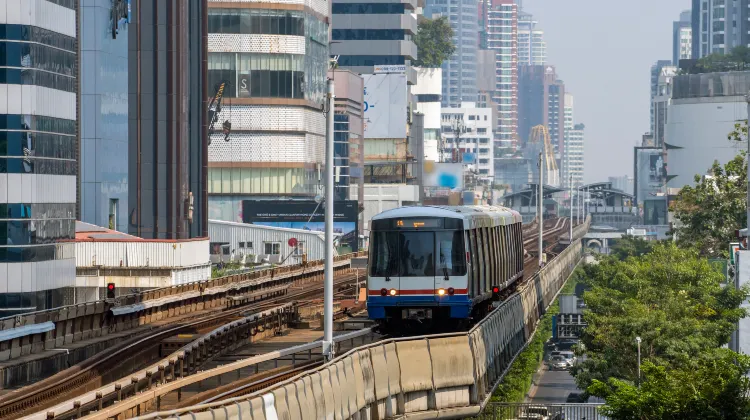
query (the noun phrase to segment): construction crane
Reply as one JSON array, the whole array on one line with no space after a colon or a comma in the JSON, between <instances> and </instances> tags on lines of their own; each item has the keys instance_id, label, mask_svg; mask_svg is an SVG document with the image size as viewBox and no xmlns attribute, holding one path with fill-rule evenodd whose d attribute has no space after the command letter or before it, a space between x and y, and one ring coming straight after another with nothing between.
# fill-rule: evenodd
<instances>
[{"instance_id":1,"label":"construction crane","mask_svg":"<svg viewBox=\"0 0 750 420\"><path fill-rule=\"evenodd\" d=\"M538 125L533 127L531 132L530 143L541 143L543 147L544 156L543 160L545 165L544 169L547 176L547 182L549 185L560 186L558 165L555 157L548 130L545 125Z\"/></svg>"},{"instance_id":2,"label":"construction crane","mask_svg":"<svg viewBox=\"0 0 750 420\"><path fill-rule=\"evenodd\" d=\"M216 91L209 104L208 109L208 115L210 123L208 133L208 145L211 145L211 136L214 132L214 127L218 120L219 114L221 111L221 105L225 89L228 85L228 81L223 81L216 86ZM224 140L229 142L229 136L232 126L230 120L225 120L222 124L222 131L224 135Z\"/></svg>"}]
</instances>

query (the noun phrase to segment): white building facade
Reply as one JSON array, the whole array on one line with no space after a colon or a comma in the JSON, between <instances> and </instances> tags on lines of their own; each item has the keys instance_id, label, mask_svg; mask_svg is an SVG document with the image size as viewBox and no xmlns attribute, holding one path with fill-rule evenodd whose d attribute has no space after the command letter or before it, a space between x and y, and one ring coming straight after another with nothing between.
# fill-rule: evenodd
<instances>
[{"instance_id":1,"label":"white building facade","mask_svg":"<svg viewBox=\"0 0 750 420\"><path fill-rule=\"evenodd\" d=\"M569 187L571 180L573 186L576 187L583 185L584 165L584 136L585 128L583 124L575 124L574 115L574 96L567 92L564 97L564 151L562 157L562 186Z\"/></svg>"},{"instance_id":2,"label":"white building facade","mask_svg":"<svg viewBox=\"0 0 750 420\"><path fill-rule=\"evenodd\" d=\"M417 103L417 111L424 114L424 159L428 161L439 162L439 150L443 147L441 136L441 105L442 83L442 68L417 68L417 84L411 87L412 94L416 97Z\"/></svg>"},{"instance_id":3,"label":"white building facade","mask_svg":"<svg viewBox=\"0 0 750 420\"><path fill-rule=\"evenodd\" d=\"M209 218L234 221L240 220L242 201L250 198L259 199L313 198L318 190L324 158L326 123L321 108L325 98L327 70L329 66L328 39L329 3L322 0L295 0L282 4L251 0L230 2L208 0L208 88L212 97L218 84L226 80L222 108L208 147L208 174ZM222 131L223 121L231 122L232 130L226 140Z\"/></svg>"},{"instance_id":4,"label":"white building facade","mask_svg":"<svg viewBox=\"0 0 750 420\"><path fill-rule=\"evenodd\" d=\"M729 140L726 136L733 131L735 124L747 120L747 103L745 97L750 81L750 72L730 72L675 76L665 131L665 146L667 153L667 188L679 188L693 184L695 175L705 175L710 169L715 161L721 164L725 164L746 149L746 143Z\"/></svg>"},{"instance_id":5,"label":"white building facade","mask_svg":"<svg viewBox=\"0 0 750 420\"><path fill-rule=\"evenodd\" d=\"M478 178L487 181L492 181L494 174L494 162L492 120L492 110L488 108L477 108L475 103L462 103L460 108L442 108L442 135L445 146L445 154L443 158L445 162L452 162L456 157L463 158L467 171L476 171ZM454 129L463 126L459 134Z\"/></svg>"}]
</instances>

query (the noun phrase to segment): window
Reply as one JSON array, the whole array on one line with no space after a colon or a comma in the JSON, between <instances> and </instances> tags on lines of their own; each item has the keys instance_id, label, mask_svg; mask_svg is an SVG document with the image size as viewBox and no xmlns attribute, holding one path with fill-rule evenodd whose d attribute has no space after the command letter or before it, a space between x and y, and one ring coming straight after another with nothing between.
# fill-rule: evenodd
<instances>
[{"instance_id":1,"label":"window","mask_svg":"<svg viewBox=\"0 0 750 420\"><path fill-rule=\"evenodd\" d=\"M406 36L405 30L401 29L385 29L381 30L369 29L332 29L332 39L335 40L404 40Z\"/></svg>"},{"instance_id":2,"label":"window","mask_svg":"<svg viewBox=\"0 0 750 420\"><path fill-rule=\"evenodd\" d=\"M277 242L265 242L264 245L265 255L280 255L280 250L281 244Z\"/></svg>"},{"instance_id":3,"label":"window","mask_svg":"<svg viewBox=\"0 0 750 420\"><path fill-rule=\"evenodd\" d=\"M287 11L263 9L218 9L210 8L208 14L208 33L246 34L287 35L305 36L304 14L300 11Z\"/></svg>"},{"instance_id":4,"label":"window","mask_svg":"<svg viewBox=\"0 0 750 420\"><path fill-rule=\"evenodd\" d=\"M118 219L119 199L109 199L109 229L116 230L119 228L118 223Z\"/></svg>"},{"instance_id":5,"label":"window","mask_svg":"<svg viewBox=\"0 0 750 420\"><path fill-rule=\"evenodd\" d=\"M239 242L239 248L245 248L245 242Z\"/></svg>"},{"instance_id":6,"label":"window","mask_svg":"<svg viewBox=\"0 0 750 420\"><path fill-rule=\"evenodd\" d=\"M391 4L369 3L334 3L332 6L332 13L335 14L403 14L406 10L404 4Z\"/></svg>"}]
</instances>

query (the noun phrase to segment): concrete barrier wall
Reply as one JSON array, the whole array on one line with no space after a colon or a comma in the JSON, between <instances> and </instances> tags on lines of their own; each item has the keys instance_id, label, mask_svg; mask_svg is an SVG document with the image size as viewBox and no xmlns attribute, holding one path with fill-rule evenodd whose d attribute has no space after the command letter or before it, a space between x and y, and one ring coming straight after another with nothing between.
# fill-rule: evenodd
<instances>
[{"instance_id":1,"label":"concrete barrier wall","mask_svg":"<svg viewBox=\"0 0 750 420\"><path fill-rule=\"evenodd\" d=\"M278 419L392 419L463 418L477 415L489 400L493 391L519 353L533 336L537 323L582 257L581 241L577 240L468 333L449 334L386 340L350 351L322 367L276 385L262 392L215 403L148 415L145 419L175 417L186 420L199 419L221 420L238 418L255 420Z\"/></svg>"}]
</instances>

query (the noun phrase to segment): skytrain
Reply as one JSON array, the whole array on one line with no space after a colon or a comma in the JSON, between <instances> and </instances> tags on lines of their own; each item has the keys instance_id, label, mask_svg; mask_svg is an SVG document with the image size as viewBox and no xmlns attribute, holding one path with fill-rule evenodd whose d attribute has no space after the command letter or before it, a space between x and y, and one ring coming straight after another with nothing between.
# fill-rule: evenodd
<instances>
[{"instance_id":1,"label":"skytrain","mask_svg":"<svg viewBox=\"0 0 750 420\"><path fill-rule=\"evenodd\" d=\"M519 213L503 207L487 206L423 206L417 207L404 207L386 211L373 217L370 227L370 244L368 268L368 287L367 308L369 318L378 322L384 330L392 332L405 331L421 325L449 329L462 329L491 310L493 299L514 283L522 280L524 268L523 259L522 219Z\"/></svg>"}]
</instances>

